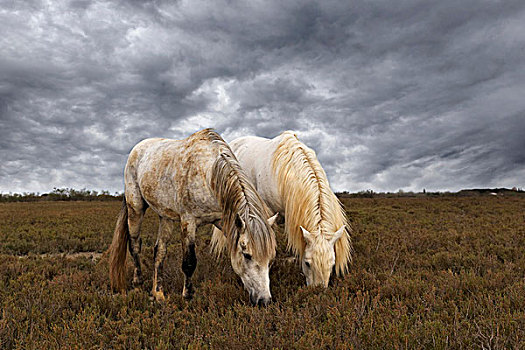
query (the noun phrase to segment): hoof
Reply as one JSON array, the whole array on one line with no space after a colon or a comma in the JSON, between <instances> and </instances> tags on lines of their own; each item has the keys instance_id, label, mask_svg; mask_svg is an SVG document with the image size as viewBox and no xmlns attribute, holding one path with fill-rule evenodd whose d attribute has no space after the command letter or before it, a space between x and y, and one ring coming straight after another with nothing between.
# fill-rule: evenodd
<instances>
[{"instance_id":1,"label":"hoof","mask_svg":"<svg viewBox=\"0 0 525 350\"><path fill-rule=\"evenodd\" d=\"M187 300L191 300L193 297L194 292L192 287L186 288L186 286L185 286L182 293L183 297Z\"/></svg>"},{"instance_id":2,"label":"hoof","mask_svg":"<svg viewBox=\"0 0 525 350\"><path fill-rule=\"evenodd\" d=\"M164 302L166 299L164 293L161 291L152 291L152 295L154 300L158 302Z\"/></svg>"}]
</instances>

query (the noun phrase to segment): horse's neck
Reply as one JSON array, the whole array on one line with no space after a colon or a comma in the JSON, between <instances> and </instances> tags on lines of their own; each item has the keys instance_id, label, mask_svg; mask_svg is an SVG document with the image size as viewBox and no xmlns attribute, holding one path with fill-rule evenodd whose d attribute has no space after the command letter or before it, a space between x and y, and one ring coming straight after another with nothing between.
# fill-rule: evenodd
<instances>
[{"instance_id":1,"label":"horse's neck","mask_svg":"<svg viewBox=\"0 0 525 350\"><path fill-rule=\"evenodd\" d=\"M306 169L301 166L291 164L283 165L290 167L297 167L305 172L298 172L295 180L285 184L285 189L279 184L279 188L285 191L290 188L295 188L303 186L303 181L313 175L309 171L314 172L315 180L315 187L308 186L310 189L304 191L302 198L292 197L282 198L283 202L286 207L295 207L295 213L285 213L285 220L289 219L291 215L296 215L297 224L302 226L309 230L323 230L328 227L330 211L329 199L322 191L321 187L328 183L323 171L319 171L320 165L317 160L314 153L312 154L308 147L294 138L295 141L293 147L293 154L298 154L305 157L308 165ZM297 204L301 209L298 214L297 209ZM296 203L286 203L286 201L293 201ZM303 217L307 212L309 217ZM298 146L299 144L301 148L294 148ZM299 157L303 162L303 157Z\"/></svg>"}]
</instances>

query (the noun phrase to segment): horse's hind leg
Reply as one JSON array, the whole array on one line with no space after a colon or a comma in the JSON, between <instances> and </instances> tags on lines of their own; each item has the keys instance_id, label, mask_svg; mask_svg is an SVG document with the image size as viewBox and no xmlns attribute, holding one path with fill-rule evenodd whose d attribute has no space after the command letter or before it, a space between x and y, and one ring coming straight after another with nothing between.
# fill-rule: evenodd
<instances>
[{"instance_id":1,"label":"horse's hind leg","mask_svg":"<svg viewBox=\"0 0 525 350\"><path fill-rule=\"evenodd\" d=\"M162 281L163 273L162 275L163 265L167 251L167 244L170 237L172 233L173 227L173 221L166 218L160 217L159 231L157 239L154 250L154 270L153 281L152 294L156 301L163 301L165 298L162 285Z\"/></svg>"},{"instance_id":2,"label":"horse's hind leg","mask_svg":"<svg viewBox=\"0 0 525 350\"><path fill-rule=\"evenodd\" d=\"M193 295L193 287L191 279L196 267L197 261L195 251L195 239L196 223L194 218L190 217L181 217L181 227L182 249L183 254L182 269L185 275L183 291L183 297L187 299L191 299Z\"/></svg>"},{"instance_id":3,"label":"horse's hind leg","mask_svg":"<svg viewBox=\"0 0 525 350\"><path fill-rule=\"evenodd\" d=\"M128 223L130 239L129 244L129 251L134 263L133 287L137 287L142 284L142 274L140 256L142 243L140 236L140 229L143 219L145 211L147 208L146 204L140 198L140 202L136 201L136 203L128 203Z\"/></svg>"}]
</instances>

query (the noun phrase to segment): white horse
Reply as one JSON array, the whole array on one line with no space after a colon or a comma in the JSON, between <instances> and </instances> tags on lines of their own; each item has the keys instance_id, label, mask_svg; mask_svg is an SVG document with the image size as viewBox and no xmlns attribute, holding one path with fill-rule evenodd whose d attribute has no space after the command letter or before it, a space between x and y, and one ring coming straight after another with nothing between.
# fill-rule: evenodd
<instances>
[{"instance_id":1,"label":"white horse","mask_svg":"<svg viewBox=\"0 0 525 350\"><path fill-rule=\"evenodd\" d=\"M250 136L235 139L229 144L241 165L261 196L272 211L284 213L285 221L285 229L288 239L288 247L300 258L307 285L328 285L331 272L334 267L338 276L347 272L352 250L349 233L350 227L341 203L331 190L325 173L317 159L314 151L299 141L293 132L287 131L272 139ZM222 237L219 230L214 230L211 246L220 247Z\"/></svg>"},{"instance_id":2,"label":"white horse","mask_svg":"<svg viewBox=\"0 0 525 350\"><path fill-rule=\"evenodd\" d=\"M243 171L228 145L217 133L210 129L204 129L183 140L152 138L139 143L131 150L125 169L125 197L123 206L118 218L110 251L110 276L112 287L117 290L126 289L125 264L128 244L134 264L133 285L142 284L140 254L141 250L140 227L146 210L149 206L159 215L160 225L154 252L154 269L152 293L156 300L165 300L161 282L163 262L167 251L166 242L171 235L174 221L180 220L183 258L182 267L185 276L183 296L189 299L193 293L191 278L196 267L195 234L197 226L211 223L222 228L229 250L233 269L240 276L253 304L267 305L271 298L269 276L269 262L275 255L275 237L271 226L276 217L269 218L268 209Z\"/></svg>"}]
</instances>

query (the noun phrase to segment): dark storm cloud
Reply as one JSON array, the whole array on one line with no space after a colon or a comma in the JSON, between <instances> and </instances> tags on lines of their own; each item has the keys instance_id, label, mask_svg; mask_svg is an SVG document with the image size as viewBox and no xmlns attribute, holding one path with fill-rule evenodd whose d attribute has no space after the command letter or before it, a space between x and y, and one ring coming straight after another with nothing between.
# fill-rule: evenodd
<instances>
[{"instance_id":1,"label":"dark storm cloud","mask_svg":"<svg viewBox=\"0 0 525 350\"><path fill-rule=\"evenodd\" d=\"M141 139L154 136L181 138L203 127L215 127L228 140L248 134L272 137L287 129L296 130L300 138L315 149L335 189L355 191L368 188L381 191L434 189L439 190L487 186L522 186L525 173L525 98L525 6L522 1L395 1L251 2L213 1L76 1L3 1L0 8L0 191L47 191L56 186L122 190L122 171L128 151Z\"/></svg>"}]
</instances>

